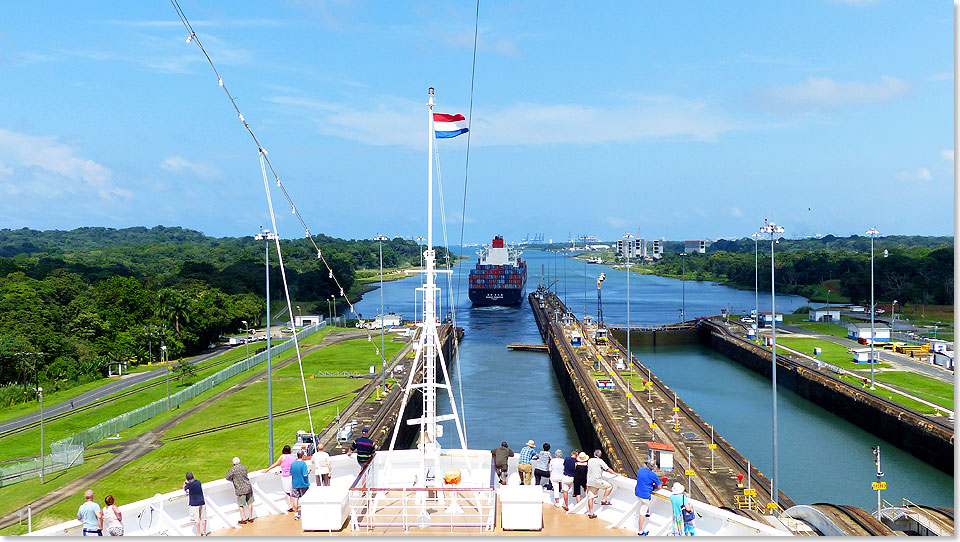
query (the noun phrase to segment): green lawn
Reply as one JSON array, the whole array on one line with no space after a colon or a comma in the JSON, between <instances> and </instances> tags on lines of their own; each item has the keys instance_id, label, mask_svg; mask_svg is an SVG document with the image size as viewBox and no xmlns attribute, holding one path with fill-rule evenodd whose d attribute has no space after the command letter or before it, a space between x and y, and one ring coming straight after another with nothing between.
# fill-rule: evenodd
<instances>
[{"instance_id":1,"label":"green lawn","mask_svg":"<svg viewBox=\"0 0 960 542\"><path fill-rule=\"evenodd\" d=\"M200 481L210 481L222 478L231 466L230 459L237 454L251 470L267 467L266 420L193 438L167 443L91 486L99 498L112 493L120 504L127 503L181 488L184 472L190 469ZM171 436L262 414L265 383L258 383L196 413L167 433ZM277 450L293 441L297 430L308 428L306 412L274 418L275 443ZM41 528L74 518L82 499L79 495L34 516L34 527ZM352 391L365 382L354 379L324 379L312 381L311 402ZM302 389L298 383L274 382L275 411L303 405ZM312 409L315 429L319 431L335 418L338 406L342 410L356 394L352 393L337 403ZM22 528L12 527L0 531L4 535L22 534L26 529L25 524Z\"/></svg>"},{"instance_id":2,"label":"green lawn","mask_svg":"<svg viewBox=\"0 0 960 542\"><path fill-rule=\"evenodd\" d=\"M48 451L51 443L88 428L121 414L143 406L166 396L166 385L159 385L89 410L84 411L44 424L46 446ZM0 446L0 461L14 458L30 456L36 454L36 444L40 441L39 427L2 438L3 446ZM197 376L189 381L178 382L174 377L170 381L170 390L171 394L227 367L233 362L245 359L245 346L234 349L200 364ZM275 361L282 361L295 353L292 349L274 357ZM238 376L244 378L256 371L264 370L264 363ZM147 384L164 381L164 377L160 377L133 389L144 388ZM319 342L315 335L305 338L304 343ZM312 335L326 334L330 332L325 329ZM228 362L213 366L217 362L224 360ZM224 389L222 384L214 388L218 390ZM141 432L138 425L134 430ZM295 363L291 369L296 370ZM130 391L129 389L118 393Z\"/></svg>"},{"instance_id":3,"label":"green lawn","mask_svg":"<svg viewBox=\"0 0 960 542\"><path fill-rule=\"evenodd\" d=\"M379 373L381 366L381 361L376 352L380 345L379 337L369 342L364 338L340 342L329 345L302 358L304 375L308 377L315 374L319 371L355 371L367 374L371 365L375 366L375 371ZM396 356L406 343L392 341L388 336L385 345L385 357L388 362ZM287 367L275 373L275 377L299 378L299 368L295 362Z\"/></svg>"},{"instance_id":4,"label":"green lawn","mask_svg":"<svg viewBox=\"0 0 960 542\"><path fill-rule=\"evenodd\" d=\"M925 404L921 403L897 393L881 388L876 388L875 393L902 405L913 409L923 414L935 414L935 409ZM856 377L849 375L843 375L839 378L859 387L865 387L863 381L862 377Z\"/></svg>"},{"instance_id":5,"label":"green lawn","mask_svg":"<svg viewBox=\"0 0 960 542\"><path fill-rule=\"evenodd\" d=\"M0 488L0 514L4 515L24 507L27 503L44 495L54 489L70 482L94 470L111 458L112 454L106 454L85 460L84 464L76 467L45 476L45 482L41 486L39 478L29 480ZM26 515L23 519L23 532L26 532ZM15 534L8 531L2 534ZM78 502L77 506L82 503Z\"/></svg>"},{"instance_id":6,"label":"green lawn","mask_svg":"<svg viewBox=\"0 0 960 542\"><path fill-rule=\"evenodd\" d=\"M876 380L951 410L954 410L954 395L955 387L952 383L946 382L914 373L902 371L882 371L875 376Z\"/></svg>"},{"instance_id":7,"label":"green lawn","mask_svg":"<svg viewBox=\"0 0 960 542\"><path fill-rule=\"evenodd\" d=\"M814 346L822 348L822 355L817 357L822 360L848 370L860 370L869 369L869 364L859 364L852 361L852 354L847 352L848 348L844 346L824 340L820 340L812 338L803 338L777 337L777 344L797 351L813 357ZM878 362L874 364L874 368L882 368L889 367L889 364Z\"/></svg>"}]
</instances>

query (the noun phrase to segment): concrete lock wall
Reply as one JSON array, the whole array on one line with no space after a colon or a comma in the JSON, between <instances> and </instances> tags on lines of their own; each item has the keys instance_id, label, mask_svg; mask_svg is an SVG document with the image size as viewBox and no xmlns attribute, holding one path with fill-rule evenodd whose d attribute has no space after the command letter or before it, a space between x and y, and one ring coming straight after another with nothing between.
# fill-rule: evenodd
<instances>
[{"instance_id":1,"label":"concrete lock wall","mask_svg":"<svg viewBox=\"0 0 960 542\"><path fill-rule=\"evenodd\" d=\"M953 433L927 421L923 416L905 407L893 405L876 397L825 374L789 363L778 355L777 374L777 383L854 424L882 438L947 473L953 476ZM699 340L716 351L767 378L771 375L771 353L757 345L728 336L715 324L701 324Z\"/></svg>"}]
</instances>

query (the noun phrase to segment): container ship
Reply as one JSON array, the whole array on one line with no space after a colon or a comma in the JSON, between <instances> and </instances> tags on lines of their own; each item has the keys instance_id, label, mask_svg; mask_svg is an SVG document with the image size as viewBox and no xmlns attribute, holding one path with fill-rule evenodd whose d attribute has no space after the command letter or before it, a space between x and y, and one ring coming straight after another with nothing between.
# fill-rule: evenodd
<instances>
[{"instance_id":1,"label":"container ship","mask_svg":"<svg viewBox=\"0 0 960 542\"><path fill-rule=\"evenodd\" d=\"M474 305L511 305L520 303L523 298L527 274L526 262L519 257L522 252L505 244L503 237L498 235L487 245L477 252L479 258L475 268L469 272L469 297Z\"/></svg>"}]
</instances>

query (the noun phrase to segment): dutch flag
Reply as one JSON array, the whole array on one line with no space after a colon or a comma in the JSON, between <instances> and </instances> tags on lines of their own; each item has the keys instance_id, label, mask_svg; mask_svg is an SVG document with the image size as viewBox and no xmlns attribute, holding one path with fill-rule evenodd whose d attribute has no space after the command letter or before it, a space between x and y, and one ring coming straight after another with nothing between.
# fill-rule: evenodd
<instances>
[{"instance_id":1,"label":"dutch flag","mask_svg":"<svg viewBox=\"0 0 960 542\"><path fill-rule=\"evenodd\" d=\"M462 114L450 115L448 114L434 113L434 125L436 138L452 138L464 133L468 132L466 120Z\"/></svg>"}]
</instances>

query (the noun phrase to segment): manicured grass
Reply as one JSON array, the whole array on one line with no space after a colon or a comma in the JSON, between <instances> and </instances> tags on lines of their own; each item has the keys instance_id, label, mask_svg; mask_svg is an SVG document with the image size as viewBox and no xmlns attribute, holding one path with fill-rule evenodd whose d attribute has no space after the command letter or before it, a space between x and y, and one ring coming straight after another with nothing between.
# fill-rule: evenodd
<instances>
[{"instance_id":1,"label":"manicured grass","mask_svg":"<svg viewBox=\"0 0 960 542\"><path fill-rule=\"evenodd\" d=\"M166 386L159 385L119 399L96 408L84 411L44 424L47 452L51 443L88 428L121 414L135 409L162 398L166 397ZM0 446L0 460L36 455L36 444L40 441L39 427L1 439L4 446ZM197 376L189 381L178 382L174 377L170 381L170 394L174 393L218 371L225 369L232 362L245 358L245 348L236 348L224 354L225 358L217 357L200 364ZM281 361L294 354L292 349L274 357L276 361ZM262 364L244 373L243 379L254 371L263 370L266 364ZM212 363L228 358L228 362L214 367ZM165 380L161 377L139 387ZM220 384L214 390L222 390L224 385ZM310 336L307 340L317 340ZM129 391L124 389L121 393Z\"/></svg>"},{"instance_id":2,"label":"manicured grass","mask_svg":"<svg viewBox=\"0 0 960 542\"><path fill-rule=\"evenodd\" d=\"M806 321L793 324L806 330L813 332L840 338L847 338L847 330L845 326L843 326L827 322L816 322Z\"/></svg>"},{"instance_id":3,"label":"manicured grass","mask_svg":"<svg viewBox=\"0 0 960 542\"><path fill-rule=\"evenodd\" d=\"M951 383L939 380L914 373L902 371L882 371L875 376L876 380L897 388L901 390L953 411L955 386Z\"/></svg>"},{"instance_id":4,"label":"manicured grass","mask_svg":"<svg viewBox=\"0 0 960 542\"><path fill-rule=\"evenodd\" d=\"M936 410L928 405L916 401L912 399L891 391L881 388L876 388L875 393L904 406L911 408L923 414L934 414ZM859 387L865 387L862 378L849 375L843 375L839 378Z\"/></svg>"},{"instance_id":5,"label":"manicured grass","mask_svg":"<svg viewBox=\"0 0 960 542\"><path fill-rule=\"evenodd\" d=\"M814 346L822 348L822 355L817 357L822 360L848 370L860 370L869 369L869 364L859 364L852 361L852 354L847 352L848 348L828 341L809 338L801 338L777 337L777 343L786 347L808 355L813 357ZM874 368L882 368L889 367L889 364L878 362L874 364Z\"/></svg>"},{"instance_id":6,"label":"manicured grass","mask_svg":"<svg viewBox=\"0 0 960 542\"><path fill-rule=\"evenodd\" d=\"M200 481L212 481L222 478L231 466L230 459L237 454L251 470L267 467L267 425L265 421L178 441L169 442L91 486L99 498L112 493L120 504L127 503L149 497L156 493L176 490L182 487L184 473L190 469ZM198 412L174 428L179 434L262 414L265 384L260 388L258 383ZM275 444L278 452L282 446L293 442L297 430L308 428L305 412L274 419ZM34 527L41 528L74 518L82 497L64 501L34 516ZM315 401L349 391L363 383L353 379L323 379L310 399ZM287 389L275 382L275 410L303 405L302 392L298 382ZM352 393L338 403L312 409L315 429L319 431L334 419L339 405L341 411L356 394ZM21 530L14 527L2 530L0 534L20 534L26 530L25 525Z\"/></svg>"},{"instance_id":7,"label":"manicured grass","mask_svg":"<svg viewBox=\"0 0 960 542\"><path fill-rule=\"evenodd\" d=\"M355 277L355 283L363 284L378 283L380 282L380 276L379 269L375 270L363 270L357 272L358 277ZM384 269L383 283L402 279L413 275L414 274L405 272L404 269ZM410 269L414 268L406 268Z\"/></svg>"},{"instance_id":8,"label":"manicured grass","mask_svg":"<svg viewBox=\"0 0 960 542\"><path fill-rule=\"evenodd\" d=\"M106 454L85 460L84 464L79 466L52 474L46 474L44 484L40 484L39 478L32 479L0 488L0 515L5 515L25 507L27 503L48 493L54 489L66 484L94 470L111 458L111 454ZM27 528L26 514L23 518L22 532L26 533ZM1 534L21 534L21 532L12 533L5 529ZM77 507L82 502L77 502Z\"/></svg>"},{"instance_id":9,"label":"manicured grass","mask_svg":"<svg viewBox=\"0 0 960 542\"><path fill-rule=\"evenodd\" d=\"M364 338L360 338L329 345L302 358L304 375L308 377L320 371L355 371L367 374L371 365L375 366L375 371L379 372L382 363L376 352L380 345L379 339L369 342ZM385 343L385 357L388 362L396 356L406 343L392 341L388 339ZM275 377L282 377L299 378L299 368L295 362L287 367L275 373Z\"/></svg>"}]
</instances>

